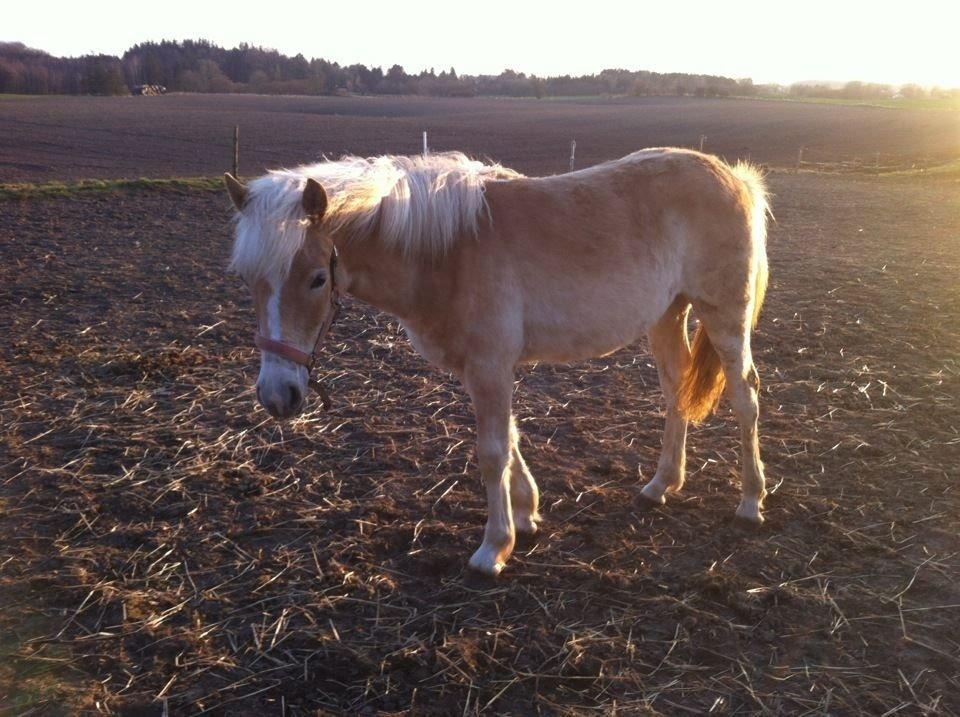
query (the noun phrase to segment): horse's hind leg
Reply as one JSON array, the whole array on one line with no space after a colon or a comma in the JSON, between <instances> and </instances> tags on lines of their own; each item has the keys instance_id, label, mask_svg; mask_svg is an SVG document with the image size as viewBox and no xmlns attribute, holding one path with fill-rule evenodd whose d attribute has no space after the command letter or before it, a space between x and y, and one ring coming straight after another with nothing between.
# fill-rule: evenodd
<instances>
[{"instance_id":1,"label":"horse's hind leg","mask_svg":"<svg viewBox=\"0 0 960 717\"><path fill-rule=\"evenodd\" d=\"M515 422L511 417L510 434L511 449L510 472L510 489L513 517L516 530L521 533L532 534L537 531L537 523L541 518L538 512L539 498L539 489L522 456L519 449L519 435Z\"/></svg>"},{"instance_id":2,"label":"horse's hind leg","mask_svg":"<svg viewBox=\"0 0 960 717\"><path fill-rule=\"evenodd\" d=\"M758 430L759 404L759 378L753 363L747 335L745 349L731 360L724 360L721 354L726 381L726 391L741 428L742 448L741 472L742 498L736 512L738 518L758 524L763 522L762 503L766 495L764 470L760 456Z\"/></svg>"},{"instance_id":3,"label":"horse's hind leg","mask_svg":"<svg viewBox=\"0 0 960 717\"><path fill-rule=\"evenodd\" d=\"M759 378L753 362L750 341L751 315L747 309L731 309L729 313L714 307L702 307L695 304L694 308L703 323L709 339L720 359L726 384L725 391L741 429L742 447L741 471L742 499L736 511L737 518L756 524L763 523L762 506L766 494L764 470L760 456L758 430L759 404Z\"/></svg>"},{"instance_id":4,"label":"horse's hind leg","mask_svg":"<svg viewBox=\"0 0 960 717\"><path fill-rule=\"evenodd\" d=\"M687 423L678 410L677 392L681 378L690 360L690 351L686 327L688 308L686 300L677 300L649 332L649 340L652 352L655 358L661 387L665 400L666 416L662 442L662 448L655 475L641 490L642 499L647 503L658 504L665 502L664 494L669 491L677 491L682 487L685 477L685 447Z\"/></svg>"}]
</instances>

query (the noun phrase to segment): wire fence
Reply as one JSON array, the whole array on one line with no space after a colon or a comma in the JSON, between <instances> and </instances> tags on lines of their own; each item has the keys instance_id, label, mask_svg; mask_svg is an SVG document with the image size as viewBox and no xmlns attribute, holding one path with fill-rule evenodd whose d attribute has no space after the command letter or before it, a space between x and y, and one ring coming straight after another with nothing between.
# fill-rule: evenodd
<instances>
[{"instance_id":1,"label":"wire fence","mask_svg":"<svg viewBox=\"0 0 960 717\"><path fill-rule=\"evenodd\" d=\"M931 163L910 160L893 154L884 154L879 151L867 156L858 156L839 158L827 151L816 147L807 147L800 145L798 149L796 162L792 167L797 170L809 170L831 172L883 173L908 169L923 169ZM238 175L240 151L240 128L238 124L234 129L233 140L233 162L234 174ZM568 171L573 172L578 168L576 159L578 143L576 139L570 139ZM711 153L707 135L701 133L695 147L692 143L685 148ZM429 135L427 130L422 130L422 154L430 154ZM753 161L750 151L731 157L722 157L726 159ZM782 169L790 169L789 165L777 165Z\"/></svg>"},{"instance_id":2,"label":"wire fence","mask_svg":"<svg viewBox=\"0 0 960 717\"><path fill-rule=\"evenodd\" d=\"M223 158L222 166L239 176L245 167L244 160L252 155L261 160L252 164L261 164L264 157L290 155L291 144L283 145L266 143L260 138L246 140L239 123L224 128L221 138L110 127L84 126L5 117L0 117L0 127L7 126L9 134L16 135L17 129L52 130L73 138L74 147L78 138L94 136L109 138L100 153L109 156L109 144L118 139L124 138L142 146L154 148L160 145L202 148L205 155L216 154ZM842 173L881 173L914 169L923 170L944 164L944 158L912 156L886 151L838 156L835 148L826 148L814 145L798 145L794 162L776 162L768 165L775 168ZM567 152L562 146L557 148L554 161L538 161L542 165L553 165L556 171L574 171L604 159L591 155L584 161L584 150L590 150L590 144L571 137ZM748 148L733 155L722 151L724 141L714 135L700 134L684 147L717 154L728 160L742 159L762 164ZM428 129L421 132L423 154L433 150ZM550 155L550 149L541 146L539 156Z\"/></svg>"}]
</instances>

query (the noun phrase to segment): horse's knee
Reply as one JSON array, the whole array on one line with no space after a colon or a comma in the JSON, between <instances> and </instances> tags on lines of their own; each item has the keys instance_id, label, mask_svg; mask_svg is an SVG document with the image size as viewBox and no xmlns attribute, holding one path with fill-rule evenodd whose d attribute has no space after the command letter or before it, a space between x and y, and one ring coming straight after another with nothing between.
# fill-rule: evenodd
<instances>
[{"instance_id":1,"label":"horse's knee","mask_svg":"<svg viewBox=\"0 0 960 717\"><path fill-rule=\"evenodd\" d=\"M489 437L478 439L477 458L481 473L485 481L498 480L508 464L510 447L506 438L494 438Z\"/></svg>"},{"instance_id":2,"label":"horse's knee","mask_svg":"<svg viewBox=\"0 0 960 717\"><path fill-rule=\"evenodd\" d=\"M746 377L732 381L728 381L728 397L732 408L737 417L741 422L750 423L756 422L759 417L758 380L755 386L751 376L756 376L754 371Z\"/></svg>"}]
</instances>

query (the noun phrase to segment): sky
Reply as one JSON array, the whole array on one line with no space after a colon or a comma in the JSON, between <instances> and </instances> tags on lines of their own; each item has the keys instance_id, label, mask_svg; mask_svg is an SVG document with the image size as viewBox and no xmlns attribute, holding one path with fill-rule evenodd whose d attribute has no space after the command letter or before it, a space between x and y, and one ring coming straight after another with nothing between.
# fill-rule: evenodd
<instances>
[{"instance_id":1,"label":"sky","mask_svg":"<svg viewBox=\"0 0 960 717\"><path fill-rule=\"evenodd\" d=\"M539 75L590 74L606 68L701 73L753 78L755 82L834 81L856 80L960 87L960 0L911 0L907 2L846 0L790 2L745 0L626 2L603 0L573 3L514 0L378 1L371 0L252 2L209 0L171 0L145 5L124 0L39 1L8 0L0 21L0 40L21 42L62 57L91 53L120 54L133 44L147 40L204 38L229 48L242 42L274 48L286 54L386 67L399 63L409 72L454 67L461 74L497 74L507 68Z\"/></svg>"}]
</instances>

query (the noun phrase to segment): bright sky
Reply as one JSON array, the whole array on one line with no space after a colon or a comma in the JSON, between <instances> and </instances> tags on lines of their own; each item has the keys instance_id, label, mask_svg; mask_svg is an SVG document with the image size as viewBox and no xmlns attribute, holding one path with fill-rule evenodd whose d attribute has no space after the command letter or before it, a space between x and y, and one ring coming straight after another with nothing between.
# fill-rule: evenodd
<instances>
[{"instance_id":1,"label":"bright sky","mask_svg":"<svg viewBox=\"0 0 960 717\"><path fill-rule=\"evenodd\" d=\"M56 55L75 55L93 52L120 54L131 45L144 40L204 38L228 47L244 42L341 62L388 66L398 62L409 72L454 66L458 72L495 74L506 68L542 75L593 73L608 67L717 74L785 83L801 80L851 80L960 86L960 1L956 0L846 0L787 2L780 0L738 0L699 2L684 0L569 3L534 0L416 0L364 1L282 0L275 2L179 0L140 4L128 0L36 1L13 0L4 4L0 40L20 41Z\"/></svg>"}]
</instances>

